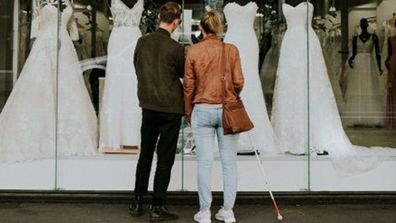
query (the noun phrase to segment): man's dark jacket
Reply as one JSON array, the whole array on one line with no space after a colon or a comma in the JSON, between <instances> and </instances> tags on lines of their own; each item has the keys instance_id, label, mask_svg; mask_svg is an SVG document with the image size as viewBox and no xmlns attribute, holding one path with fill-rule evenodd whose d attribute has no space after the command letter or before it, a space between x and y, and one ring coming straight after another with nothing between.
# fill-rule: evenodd
<instances>
[{"instance_id":1,"label":"man's dark jacket","mask_svg":"<svg viewBox=\"0 0 396 223\"><path fill-rule=\"evenodd\" d=\"M141 108L162 112L184 114L184 110L183 87L180 78L183 78L184 68L184 48L171 38L170 34L167 30L159 28L156 32L144 36L139 39L136 46L134 56L134 64L138 81L138 96Z\"/></svg>"}]
</instances>

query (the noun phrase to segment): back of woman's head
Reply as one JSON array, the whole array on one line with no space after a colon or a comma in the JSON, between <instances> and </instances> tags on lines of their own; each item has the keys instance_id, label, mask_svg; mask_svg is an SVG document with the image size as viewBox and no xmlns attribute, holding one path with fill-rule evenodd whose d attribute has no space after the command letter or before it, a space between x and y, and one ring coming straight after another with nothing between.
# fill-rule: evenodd
<instances>
[{"instance_id":1,"label":"back of woman's head","mask_svg":"<svg viewBox=\"0 0 396 223\"><path fill-rule=\"evenodd\" d=\"M217 11L213 10L214 11L205 12L201 17L200 25L206 34L214 34L219 36L220 35L223 33L223 25L219 14Z\"/></svg>"}]
</instances>

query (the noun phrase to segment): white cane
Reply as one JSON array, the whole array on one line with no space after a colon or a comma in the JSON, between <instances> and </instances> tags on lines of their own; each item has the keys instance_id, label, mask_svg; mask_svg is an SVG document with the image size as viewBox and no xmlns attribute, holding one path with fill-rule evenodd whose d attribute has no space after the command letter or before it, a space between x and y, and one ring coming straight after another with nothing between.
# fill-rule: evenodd
<instances>
[{"instance_id":1,"label":"white cane","mask_svg":"<svg viewBox=\"0 0 396 223\"><path fill-rule=\"evenodd\" d=\"M246 133L248 134L251 147L254 149L255 155L257 159L257 161L264 179L266 188L269 192L270 196L272 200L272 203L274 207L275 211L277 215L277 219L280 221L284 219L280 213L280 212L270 187L269 183L268 178L265 172L262 161L256 149L254 148L253 143L253 141L250 132Z\"/></svg>"}]
</instances>

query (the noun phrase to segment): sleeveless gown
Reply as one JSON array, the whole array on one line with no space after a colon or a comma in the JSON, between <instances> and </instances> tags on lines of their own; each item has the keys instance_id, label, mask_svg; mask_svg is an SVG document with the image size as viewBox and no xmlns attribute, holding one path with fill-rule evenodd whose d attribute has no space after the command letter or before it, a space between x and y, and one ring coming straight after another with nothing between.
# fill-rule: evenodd
<instances>
[{"instance_id":1,"label":"sleeveless gown","mask_svg":"<svg viewBox=\"0 0 396 223\"><path fill-rule=\"evenodd\" d=\"M245 86L241 93L241 98L243 101L247 111L255 127L249 132L240 134L240 150L244 150L250 148L258 149L265 153L266 152L274 152L274 140L272 128L270 123L262 90L258 67L259 55L259 47L257 38L253 27L254 21L258 7L255 2L251 2L243 6L233 2L227 4L224 8L224 13L228 23L227 32L224 41L225 42L233 44L238 48L240 54L242 69L245 81Z\"/></svg>"},{"instance_id":2,"label":"sleeveless gown","mask_svg":"<svg viewBox=\"0 0 396 223\"><path fill-rule=\"evenodd\" d=\"M376 125L383 126L385 122L385 114L386 106L384 94L380 85L382 79L379 74L379 70L373 53L374 49L373 38L371 35L368 40L364 42L357 36L357 54L354 60L354 68L348 68L346 72L347 80L347 88L345 94L345 104L342 112L344 120L344 124L348 126L359 125L374 126Z\"/></svg>"},{"instance_id":3,"label":"sleeveless gown","mask_svg":"<svg viewBox=\"0 0 396 223\"><path fill-rule=\"evenodd\" d=\"M121 148L123 145L136 146L140 145L140 136L141 112L137 96L137 80L135 70L133 63L133 55L136 43L141 34L139 27L141 16L144 9L144 0L138 0L132 8L128 8L121 0L112 0L111 11L113 15L114 27L110 36L108 47L108 58L103 96L103 100L100 112L100 137L99 148L101 151Z\"/></svg>"},{"instance_id":4,"label":"sleeveless gown","mask_svg":"<svg viewBox=\"0 0 396 223\"><path fill-rule=\"evenodd\" d=\"M71 3L66 1L67 7L61 12L54 6L50 4L45 5L37 9L38 14L33 22L33 28L32 33L38 34L25 64L0 116L0 160L6 162L25 161L46 158L54 158L57 145L59 155L91 155L96 153L97 147L97 118L83 79L82 73L76 52L71 39L67 30L69 21L73 13ZM58 12L61 13L61 23L59 30L60 49L57 51L57 22ZM57 61L57 52L60 55Z\"/></svg>"},{"instance_id":5,"label":"sleeveless gown","mask_svg":"<svg viewBox=\"0 0 396 223\"><path fill-rule=\"evenodd\" d=\"M332 89L319 40L311 26L307 21L311 22L313 11L313 4L304 2L294 7L283 3L283 11L287 22L288 28L283 38L281 46L277 78L274 95L274 102L272 119L273 127L279 143L278 147L281 151L296 154L307 154L308 147L313 154L327 150L337 172L348 175L360 173L371 170L379 164L382 158L394 153L383 148L373 149L352 145L343 128ZM309 47L309 54L307 47L307 42ZM309 75L309 86L307 79ZM307 6L309 12L307 16Z\"/></svg>"}]
</instances>

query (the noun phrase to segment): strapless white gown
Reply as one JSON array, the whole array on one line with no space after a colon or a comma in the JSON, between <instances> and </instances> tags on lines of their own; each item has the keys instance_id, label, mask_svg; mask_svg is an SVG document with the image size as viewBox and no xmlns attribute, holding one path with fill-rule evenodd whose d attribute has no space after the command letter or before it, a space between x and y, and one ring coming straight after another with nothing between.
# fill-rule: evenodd
<instances>
[{"instance_id":1,"label":"strapless white gown","mask_svg":"<svg viewBox=\"0 0 396 223\"><path fill-rule=\"evenodd\" d=\"M262 90L258 67L259 55L259 50L258 41L254 29L254 21L258 7L255 2L251 2L246 5L242 6L236 3L228 3L224 8L224 13L228 23L228 27L224 42L234 44L239 50L241 60L242 70L245 80L245 86L241 93L241 97L248 113L255 127L247 133L242 133L240 136L240 150L248 149L253 147L260 150L264 153L269 152L274 152L274 137L272 128L270 123Z\"/></svg>"}]
</instances>

